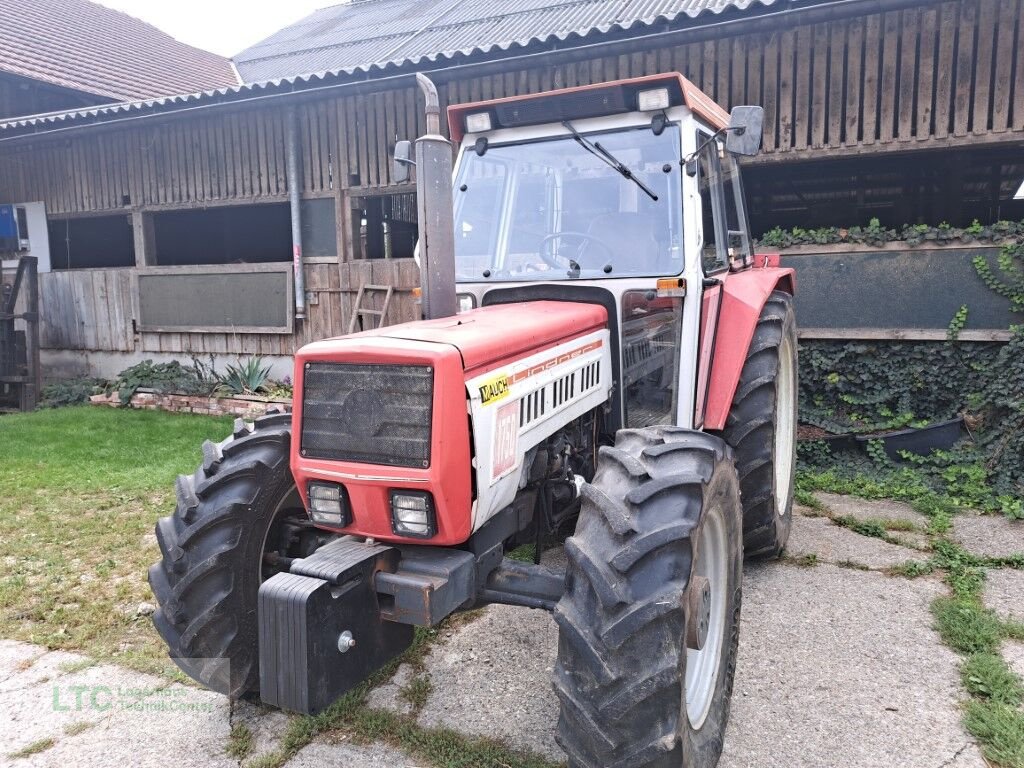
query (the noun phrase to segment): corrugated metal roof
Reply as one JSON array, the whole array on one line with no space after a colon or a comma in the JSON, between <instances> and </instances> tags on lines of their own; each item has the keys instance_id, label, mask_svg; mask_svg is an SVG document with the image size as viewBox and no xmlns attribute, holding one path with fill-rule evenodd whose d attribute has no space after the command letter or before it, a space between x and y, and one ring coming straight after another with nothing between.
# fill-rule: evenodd
<instances>
[{"instance_id":1,"label":"corrugated metal roof","mask_svg":"<svg viewBox=\"0 0 1024 768\"><path fill-rule=\"evenodd\" d=\"M613 31L639 33L655 25L679 27L672 23L682 16L686 21L707 12L717 15L731 9L742 12L754 6L810 6L825 0L577 0L557 2L550 0L503 0L496 15L493 5L459 0L361 0L321 10L295 25L286 28L252 49L283 51L302 43L301 60L313 74L292 74L226 88L84 108L68 111L0 120L0 138L132 117L132 113L170 112L281 94L305 91L347 82L363 82L421 68L424 62L443 64L447 60L482 58L485 53L500 58L501 54L519 49L542 49L556 40L571 45L574 37L589 43ZM311 49L308 40L322 40L343 28L345 44ZM357 64L338 66L333 63L340 51ZM511 37L501 42L483 42L483 29L492 30L494 38ZM481 9L489 8L491 15L485 18ZM541 29L555 30L541 35Z\"/></svg>"},{"instance_id":2,"label":"corrugated metal roof","mask_svg":"<svg viewBox=\"0 0 1024 768\"><path fill-rule=\"evenodd\" d=\"M331 70L360 69L399 63L414 63L498 51L599 33L626 32L640 27L684 21L708 12L718 14L729 10L744 11L753 5L770 5L794 0L503 0L499 2L465 2L461 0L356 0L320 10L236 55L233 60L244 81L252 82Z\"/></svg>"},{"instance_id":3,"label":"corrugated metal roof","mask_svg":"<svg viewBox=\"0 0 1024 768\"><path fill-rule=\"evenodd\" d=\"M123 100L237 84L238 80L226 58L183 44L156 28L131 16L85 0L0 0L0 71L110 99Z\"/></svg>"}]
</instances>

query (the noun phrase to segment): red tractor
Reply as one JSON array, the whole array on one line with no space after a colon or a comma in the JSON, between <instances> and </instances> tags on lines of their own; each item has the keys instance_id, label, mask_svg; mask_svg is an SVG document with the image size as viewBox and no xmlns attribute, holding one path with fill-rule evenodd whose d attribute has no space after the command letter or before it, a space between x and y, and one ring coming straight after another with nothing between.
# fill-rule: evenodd
<instances>
[{"instance_id":1,"label":"red tractor","mask_svg":"<svg viewBox=\"0 0 1024 768\"><path fill-rule=\"evenodd\" d=\"M797 358L793 273L771 256L753 254L737 157L759 151L762 113L758 107L736 107L730 115L678 73L450 107L447 114L457 156L453 178L451 145L439 135L436 93L424 77L429 135L396 146L396 175L417 171L424 320L311 343L296 354L294 412L243 423L222 443L205 442L201 467L177 481L177 510L156 525L163 559L149 570L159 607L153 621L180 667L198 681L233 697L255 692L268 704L305 713L318 712L409 646L415 626L434 626L454 612L493 602L550 610L560 631L553 685L562 706L557 735L573 766L715 766L722 750L737 651L743 556L775 556L782 550L790 529L795 449ZM564 573L504 557L515 546L541 543L574 522Z\"/></svg>"}]
</instances>

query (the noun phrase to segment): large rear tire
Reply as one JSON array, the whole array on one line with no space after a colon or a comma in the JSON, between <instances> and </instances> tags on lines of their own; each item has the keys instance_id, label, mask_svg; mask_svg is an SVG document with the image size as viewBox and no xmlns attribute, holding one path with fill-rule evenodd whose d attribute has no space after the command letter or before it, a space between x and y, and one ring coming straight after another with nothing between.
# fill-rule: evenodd
<instances>
[{"instance_id":1,"label":"large rear tire","mask_svg":"<svg viewBox=\"0 0 1024 768\"><path fill-rule=\"evenodd\" d=\"M594 482L584 486L580 517L574 535L566 541L567 567L566 591L553 613L560 632L554 684L561 706L557 737L574 768L713 768L720 758L729 709L738 640L742 568L741 517L738 482L729 447L717 437L672 426L619 431L614 448L602 448Z\"/></svg>"},{"instance_id":2,"label":"large rear tire","mask_svg":"<svg viewBox=\"0 0 1024 768\"><path fill-rule=\"evenodd\" d=\"M159 606L152 619L169 649L170 656L185 673L213 690L235 697L259 690L257 596L260 583L275 570L265 562L264 554L301 555L311 533L288 465L292 415L285 413L262 417L252 425L237 419L234 434L218 444L207 441L203 446L203 462L193 475L179 475L176 485L177 504L173 515L159 519L155 529L163 559L149 569L149 580Z\"/></svg>"},{"instance_id":3,"label":"large rear tire","mask_svg":"<svg viewBox=\"0 0 1024 768\"><path fill-rule=\"evenodd\" d=\"M744 365L722 437L733 447L739 476L743 509L744 548L747 557L777 557L785 547L791 527L796 457L797 397L797 339L793 296L776 290L770 296L761 313Z\"/></svg>"}]
</instances>

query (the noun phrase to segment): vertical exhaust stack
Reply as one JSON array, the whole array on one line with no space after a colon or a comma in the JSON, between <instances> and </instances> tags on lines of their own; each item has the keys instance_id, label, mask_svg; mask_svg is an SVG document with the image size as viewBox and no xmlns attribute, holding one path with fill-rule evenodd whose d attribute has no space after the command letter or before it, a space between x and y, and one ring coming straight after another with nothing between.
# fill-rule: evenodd
<instances>
[{"instance_id":1,"label":"vertical exhaust stack","mask_svg":"<svg viewBox=\"0 0 1024 768\"><path fill-rule=\"evenodd\" d=\"M415 77L426 101L426 134L416 140L415 149L417 207L423 314L428 319L457 315L458 307L455 278L453 206L452 199L452 146L440 133L440 111L437 89L430 79L418 72Z\"/></svg>"}]
</instances>

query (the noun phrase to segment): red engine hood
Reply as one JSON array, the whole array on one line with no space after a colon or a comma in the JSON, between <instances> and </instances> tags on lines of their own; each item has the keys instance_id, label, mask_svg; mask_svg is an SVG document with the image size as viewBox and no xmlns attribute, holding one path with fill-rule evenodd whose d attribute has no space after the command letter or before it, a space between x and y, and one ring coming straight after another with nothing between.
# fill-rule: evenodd
<instances>
[{"instance_id":1,"label":"red engine hood","mask_svg":"<svg viewBox=\"0 0 1024 768\"><path fill-rule=\"evenodd\" d=\"M475 309L453 317L400 324L361 333L346 338L386 337L449 344L457 348L461 355L468 378L523 356L537 352L578 336L607 326L607 310L600 305L557 301L534 301L521 303L496 305Z\"/></svg>"}]
</instances>

